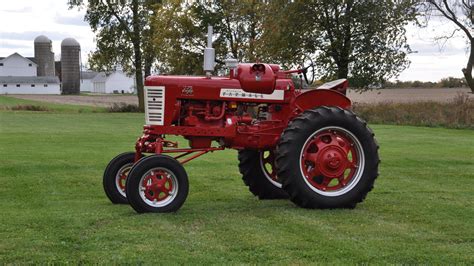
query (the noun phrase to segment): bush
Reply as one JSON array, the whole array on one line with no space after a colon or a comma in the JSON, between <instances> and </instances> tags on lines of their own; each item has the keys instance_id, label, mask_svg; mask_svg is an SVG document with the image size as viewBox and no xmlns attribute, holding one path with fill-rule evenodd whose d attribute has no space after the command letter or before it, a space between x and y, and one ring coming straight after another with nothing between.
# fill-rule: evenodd
<instances>
[{"instance_id":1,"label":"bush","mask_svg":"<svg viewBox=\"0 0 474 266\"><path fill-rule=\"evenodd\" d=\"M441 87L446 88L451 88L466 87L467 85L465 79L449 77L448 78L444 78L439 82Z\"/></svg>"},{"instance_id":2,"label":"bush","mask_svg":"<svg viewBox=\"0 0 474 266\"><path fill-rule=\"evenodd\" d=\"M403 81L397 80L393 82L389 81L385 82L383 85L384 88L458 88L467 87L466 79L462 78L447 77L449 78L444 78L437 82L433 82L427 81L429 82L415 81Z\"/></svg>"},{"instance_id":3,"label":"bush","mask_svg":"<svg viewBox=\"0 0 474 266\"><path fill-rule=\"evenodd\" d=\"M423 102L401 103L397 103L389 102L373 104L364 104L358 103L354 104L353 109L356 113L368 122L376 124L386 124L407 125L422 126L456 128L469 128L474 129L474 98L470 97L465 93L459 93L453 100L444 103L427 101Z\"/></svg>"},{"instance_id":4,"label":"bush","mask_svg":"<svg viewBox=\"0 0 474 266\"><path fill-rule=\"evenodd\" d=\"M35 105L15 105L17 106L12 106L8 108L8 109L16 111L50 111L50 109L45 106Z\"/></svg>"},{"instance_id":5,"label":"bush","mask_svg":"<svg viewBox=\"0 0 474 266\"><path fill-rule=\"evenodd\" d=\"M107 112L140 112L138 105L132 104L127 104L122 102L120 103L115 103L111 106L107 108Z\"/></svg>"}]
</instances>

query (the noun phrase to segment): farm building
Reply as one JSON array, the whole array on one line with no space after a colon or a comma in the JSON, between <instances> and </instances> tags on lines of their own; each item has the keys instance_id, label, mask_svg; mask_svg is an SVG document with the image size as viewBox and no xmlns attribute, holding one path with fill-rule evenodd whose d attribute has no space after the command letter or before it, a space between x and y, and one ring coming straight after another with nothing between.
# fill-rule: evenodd
<instances>
[{"instance_id":1,"label":"farm building","mask_svg":"<svg viewBox=\"0 0 474 266\"><path fill-rule=\"evenodd\" d=\"M91 71L81 71L80 86L80 92L93 92L93 85L92 81L98 74L97 72Z\"/></svg>"},{"instance_id":2,"label":"farm building","mask_svg":"<svg viewBox=\"0 0 474 266\"><path fill-rule=\"evenodd\" d=\"M0 58L0 76L37 76L37 65L33 60L33 58L28 58L24 57L17 53L14 53L9 56L5 58Z\"/></svg>"},{"instance_id":3,"label":"farm building","mask_svg":"<svg viewBox=\"0 0 474 266\"><path fill-rule=\"evenodd\" d=\"M44 77L26 76L0 76L0 94L60 94L60 85L59 78L55 76Z\"/></svg>"},{"instance_id":4,"label":"farm building","mask_svg":"<svg viewBox=\"0 0 474 266\"><path fill-rule=\"evenodd\" d=\"M5 58L0 58L0 94L60 94L60 85L58 77L54 76L37 76L38 63L37 65L34 58L26 58L17 53L15 53Z\"/></svg>"},{"instance_id":5,"label":"farm building","mask_svg":"<svg viewBox=\"0 0 474 266\"><path fill-rule=\"evenodd\" d=\"M52 41L43 34L34 39L34 57L25 57L17 53L14 53L7 57L0 57L0 93L4 94L8 93L13 94L79 94L80 61L79 59L80 47L78 42L71 38L67 38L62 42L61 47L62 54L60 63L54 62L54 54L52 50ZM59 71L56 67L59 66Z\"/></svg>"},{"instance_id":6,"label":"farm building","mask_svg":"<svg viewBox=\"0 0 474 266\"><path fill-rule=\"evenodd\" d=\"M102 72L96 75L92 80L93 88L92 92L97 93L134 93L135 89L135 83L134 78L126 75L121 69L118 69L114 72L110 73L106 73Z\"/></svg>"},{"instance_id":7,"label":"farm building","mask_svg":"<svg viewBox=\"0 0 474 266\"><path fill-rule=\"evenodd\" d=\"M92 71L81 71L80 52L80 44L75 40L71 38L64 39L61 44L61 61L54 62L54 54L52 50L52 41L43 34L34 39L34 57L25 57L17 53L14 53L7 57L0 57L0 94L78 94L82 92L105 93L135 93L135 82L133 77L127 76L119 66L116 71L109 73L99 73Z\"/></svg>"}]
</instances>

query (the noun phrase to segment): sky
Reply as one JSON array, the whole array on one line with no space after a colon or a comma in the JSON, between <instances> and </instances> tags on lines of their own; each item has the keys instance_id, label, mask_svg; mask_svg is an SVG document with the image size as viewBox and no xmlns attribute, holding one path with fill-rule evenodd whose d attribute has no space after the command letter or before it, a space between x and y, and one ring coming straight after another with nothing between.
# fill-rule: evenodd
<instances>
[{"instance_id":1,"label":"sky","mask_svg":"<svg viewBox=\"0 0 474 266\"><path fill-rule=\"evenodd\" d=\"M89 26L84 20L85 10L69 9L66 0L0 0L0 57L5 57L15 52L27 57L34 56L33 41L36 36L43 34L50 38L53 42L53 51L57 59L59 59L61 41L65 38L70 37L75 38L81 45L81 54L83 63L87 62L87 55L95 49L94 36ZM408 56L411 63L409 68L402 72L397 79L402 80L438 81L442 78L450 76L457 77L462 77L461 70L467 62L468 54L466 41L459 32L450 40L445 43L436 43L435 38L444 34L450 35L455 28L449 21L432 21L427 28L421 28L411 25L406 26L408 42L414 52Z\"/></svg>"}]
</instances>

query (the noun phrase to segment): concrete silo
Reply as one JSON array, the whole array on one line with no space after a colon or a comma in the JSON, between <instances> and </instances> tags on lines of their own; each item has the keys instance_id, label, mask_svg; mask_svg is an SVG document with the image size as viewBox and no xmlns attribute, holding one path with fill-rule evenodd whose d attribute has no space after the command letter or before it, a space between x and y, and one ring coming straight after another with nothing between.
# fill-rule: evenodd
<instances>
[{"instance_id":1,"label":"concrete silo","mask_svg":"<svg viewBox=\"0 0 474 266\"><path fill-rule=\"evenodd\" d=\"M62 41L61 46L61 72L62 90L62 94L80 94L80 45L75 39L71 38L67 38Z\"/></svg>"},{"instance_id":2,"label":"concrete silo","mask_svg":"<svg viewBox=\"0 0 474 266\"><path fill-rule=\"evenodd\" d=\"M39 35L41 36L36 37L34 41L34 54L35 60L37 64L37 76L55 76L55 71L54 54L52 51L52 41L47 37L43 35Z\"/></svg>"}]
</instances>

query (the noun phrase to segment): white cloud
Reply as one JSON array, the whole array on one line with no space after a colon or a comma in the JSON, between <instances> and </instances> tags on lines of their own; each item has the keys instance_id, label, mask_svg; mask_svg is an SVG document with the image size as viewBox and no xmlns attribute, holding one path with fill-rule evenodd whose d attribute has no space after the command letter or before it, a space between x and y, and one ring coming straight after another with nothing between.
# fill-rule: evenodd
<instances>
[{"instance_id":1,"label":"white cloud","mask_svg":"<svg viewBox=\"0 0 474 266\"><path fill-rule=\"evenodd\" d=\"M81 13L76 14L72 16L70 15L66 15L68 16L58 13L56 13L55 22L59 24L65 25L78 26L85 26L89 27L88 23L85 21L84 20L84 15Z\"/></svg>"},{"instance_id":2,"label":"white cloud","mask_svg":"<svg viewBox=\"0 0 474 266\"><path fill-rule=\"evenodd\" d=\"M32 12L32 10L31 6L24 6L26 7L12 8L4 8L3 10L4 12L8 12L21 13Z\"/></svg>"},{"instance_id":3,"label":"white cloud","mask_svg":"<svg viewBox=\"0 0 474 266\"><path fill-rule=\"evenodd\" d=\"M435 40L439 37L444 36L450 36L456 28L452 22L432 19L426 28L422 28L412 25L407 26L407 34L408 42L415 53L408 55L411 64L409 68L402 72L398 79L405 80L438 81L443 78L450 76L457 77L462 77L461 69L467 64L468 56L466 48L467 46L466 40L462 32L456 32L454 36L447 40Z\"/></svg>"},{"instance_id":4,"label":"white cloud","mask_svg":"<svg viewBox=\"0 0 474 266\"><path fill-rule=\"evenodd\" d=\"M60 44L63 39L69 37L75 38L81 45L82 58L85 64L87 55L90 51L95 49L95 45L93 41L94 36L90 28L87 23L83 21L85 10L69 9L66 0L15 0L13 1L2 1L0 9L0 25L2 25L0 32L0 56L7 56L15 52L17 52L25 56L32 56L34 52L33 49L33 42L35 37L42 34L50 38L53 42L53 51L57 57L60 53Z\"/></svg>"}]
</instances>

